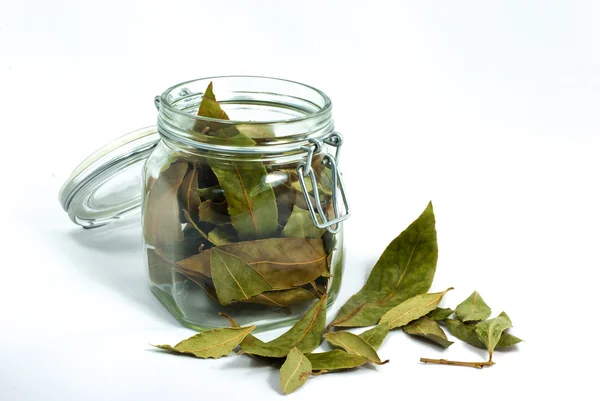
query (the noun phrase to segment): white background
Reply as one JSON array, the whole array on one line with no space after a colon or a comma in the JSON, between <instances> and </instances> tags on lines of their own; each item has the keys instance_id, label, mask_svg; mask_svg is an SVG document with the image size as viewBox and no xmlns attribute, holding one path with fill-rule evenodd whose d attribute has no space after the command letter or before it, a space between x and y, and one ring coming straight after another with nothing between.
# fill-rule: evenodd
<instances>
[{"instance_id":1,"label":"white background","mask_svg":"<svg viewBox=\"0 0 600 401\"><path fill-rule=\"evenodd\" d=\"M84 157L111 139L155 121L154 96L172 84L198 77L233 74L265 75L297 80L320 88L332 97L337 127L345 136L342 166L354 215L346 226L347 263L342 291L332 313L361 286L375 260L389 242L433 200L437 218L440 255L433 291L455 286L444 302L453 307L477 288L496 314L505 309L514 322L513 333L527 340L514 351L496 353L497 366L484 370L419 364L419 356L480 361L486 353L458 343L443 352L394 331L379 352L390 364L313 378L289 399L419 398L462 399L595 398L597 375L597 306L599 246L600 5L593 1L293 1L46 1L4 0L0 6L1 223L0 356L0 400L117 400L280 399L278 371L241 356L206 361L154 352L147 343L175 343L193 333L177 324L146 288L138 223L87 232L72 224L60 207L56 197L63 180Z\"/></svg>"}]
</instances>

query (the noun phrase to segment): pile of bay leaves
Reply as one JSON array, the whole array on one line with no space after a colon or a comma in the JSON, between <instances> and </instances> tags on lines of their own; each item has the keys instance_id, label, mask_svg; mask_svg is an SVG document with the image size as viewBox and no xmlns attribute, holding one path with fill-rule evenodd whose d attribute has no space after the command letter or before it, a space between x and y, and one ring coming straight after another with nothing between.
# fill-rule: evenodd
<instances>
[{"instance_id":1,"label":"pile of bay leaves","mask_svg":"<svg viewBox=\"0 0 600 401\"><path fill-rule=\"evenodd\" d=\"M319 300L327 290L331 276L341 274L341 249L336 250L337 236L316 227L308 210L316 206L312 185L307 195L303 194L295 164L274 166L257 159L247 160L238 156L234 162L213 151L203 153L199 150L187 152L172 153L158 175L147 179L144 201L143 228L150 279L155 286L172 284L174 280L187 278L205 290L208 295L221 305L230 305L241 310L248 304L258 304L276 308L287 308L301 304L300 313ZM213 120L229 120L228 116L216 100L211 83L203 95L197 115L212 119L198 120L194 129L200 138L231 146L254 146L258 140L267 140L273 132L252 132L252 137L244 129ZM330 214L332 206L331 170L322 165L323 154L317 154L313 161L322 208Z\"/></svg>"},{"instance_id":2,"label":"pile of bay leaves","mask_svg":"<svg viewBox=\"0 0 600 401\"><path fill-rule=\"evenodd\" d=\"M493 365L492 356L495 347L506 347L519 343L520 339L506 332L513 324L504 312L490 320L491 310L476 291L453 310L438 307L445 294L452 288L436 293L427 293L433 280L437 262L438 251L434 212L431 202L422 214L396 238L387 247L373 268L363 288L346 302L326 329L326 293L321 297L291 329L272 341L264 342L251 334L255 326L240 327L229 317L231 327L202 332L173 346L161 345L157 347L176 353L193 355L200 358L217 358L228 355L238 346L240 354L247 354L257 359L280 367L280 380L283 393L288 394L299 388L312 376L355 368L368 363L381 365L389 362L379 357L377 351L390 331L400 328L409 335L423 338L438 346L446 348L451 344L439 323L444 325L454 336L476 347L487 349L490 359L479 362L465 362L422 358L422 362L482 368ZM326 352L313 352L324 339L334 348ZM364 327L373 327L357 335L339 328ZM453 313L457 319L450 318Z\"/></svg>"}]
</instances>

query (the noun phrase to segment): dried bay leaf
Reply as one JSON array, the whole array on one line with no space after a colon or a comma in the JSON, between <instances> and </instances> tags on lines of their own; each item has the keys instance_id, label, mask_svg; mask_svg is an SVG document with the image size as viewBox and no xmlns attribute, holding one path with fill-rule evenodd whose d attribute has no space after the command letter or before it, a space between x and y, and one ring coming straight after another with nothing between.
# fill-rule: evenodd
<instances>
[{"instance_id":1,"label":"dried bay leaf","mask_svg":"<svg viewBox=\"0 0 600 401\"><path fill-rule=\"evenodd\" d=\"M201 237L205 238L208 241L214 244L210 239L206 233L202 230L199 227L194 221L190 215L187 210L182 210L183 213L185 221L199 233Z\"/></svg>"},{"instance_id":2,"label":"dried bay leaf","mask_svg":"<svg viewBox=\"0 0 600 401\"><path fill-rule=\"evenodd\" d=\"M236 240L235 234L228 229L220 227L218 227L208 233L208 238L213 245L220 246L230 244Z\"/></svg>"},{"instance_id":3,"label":"dried bay leaf","mask_svg":"<svg viewBox=\"0 0 600 401\"><path fill-rule=\"evenodd\" d=\"M378 350L384 340L389 332L389 327L385 324L381 325L378 325L373 328L363 332L359 336L369 344L373 349Z\"/></svg>"},{"instance_id":4,"label":"dried bay leaf","mask_svg":"<svg viewBox=\"0 0 600 401\"><path fill-rule=\"evenodd\" d=\"M219 185L213 185L215 186L211 186L204 188L198 188L195 190L198 195L201 199L206 200L213 200L214 196L221 193L222 192L218 186Z\"/></svg>"},{"instance_id":5,"label":"dried bay leaf","mask_svg":"<svg viewBox=\"0 0 600 401\"><path fill-rule=\"evenodd\" d=\"M188 169L188 163L184 161L177 161L169 166L156 180L152 186L147 198L147 202L144 206L143 233L146 242L157 247L174 244L183 241L183 233L182 226L180 222L180 212L178 198L178 191Z\"/></svg>"},{"instance_id":6,"label":"dried bay leaf","mask_svg":"<svg viewBox=\"0 0 600 401\"><path fill-rule=\"evenodd\" d=\"M450 308L440 308L438 307L432 311L427 314L428 315L426 316L435 321L441 321L450 317L454 312L455 311Z\"/></svg>"},{"instance_id":7,"label":"dried bay leaf","mask_svg":"<svg viewBox=\"0 0 600 401\"><path fill-rule=\"evenodd\" d=\"M192 169L186 176L179 187L178 194L184 209L194 219L198 219L198 208L201 202L200 196L196 191L198 187L198 172L197 163L192 164Z\"/></svg>"},{"instance_id":8,"label":"dried bay leaf","mask_svg":"<svg viewBox=\"0 0 600 401\"><path fill-rule=\"evenodd\" d=\"M435 321L425 316L403 327L403 330L410 335L422 337L439 345L446 348L453 344L453 342L448 340L444 332L436 321Z\"/></svg>"},{"instance_id":9,"label":"dried bay leaf","mask_svg":"<svg viewBox=\"0 0 600 401\"><path fill-rule=\"evenodd\" d=\"M267 173L263 164L259 162L240 165L209 158L208 162L219 183L220 188L224 191L230 217L239 237L243 240L267 238L273 235L278 229L277 219L278 215L274 191L266 181ZM199 116L225 120L229 120L228 116L216 100L211 81L205 92L198 110ZM256 143L233 126L223 128L211 133L211 135L222 139L224 143L230 146L251 146ZM208 129L218 127L218 124L209 124L209 122L202 122Z\"/></svg>"},{"instance_id":10,"label":"dried bay leaf","mask_svg":"<svg viewBox=\"0 0 600 401\"><path fill-rule=\"evenodd\" d=\"M476 332L476 325L472 324L466 324L454 319L445 319L443 322L450 333L462 341L479 348L486 349L485 345L479 338ZM496 346L496 348L502 348L511 346L522 342L521 339L504 331L501 336L499 341Z\"/></svg>"},{"instance_id":11,"label":"dried bay leaf","mask_svg":"<svg viewBox=\"0 0 600 401\"><path fill-rule=\"evenodd\" d=\"M499 316L493 319L487 320L476 325L476 332L480 340L486 347L488 351L490 361L491 361L493 352L501 338L502 333L506 330L512 327L512 322L506 313L502 312Z\"/></svg>"},{"instance_id":12,"label":"dried bay leaf","mask_svg":"<svg viewBox=\"0 0 600 401\"><path fill-rule=\"evenodd\" d=\"M345 331L338 332L330 332L325 335L325 340L334 346L344 349L347 353L363 356L369 361L380 365L388 362L382 362L375 349L361 337L352 333Z\"/></svg>"},{"instance_id":13,"label":"dried bay leaf","mask_svg":"<svg viewBox=\"0 0 600 401\"><path fill-rule=\"evenodd\" d=\"M281 388L284 394L290 394L299 388L309 379L312 372L312 366L309 360L295 347L289 352L285 361L280 370L280 382Z\"/></svg>"},{"instance_id":14,"label":"dried bay leaf","mask_svg":"<svg viewBox=\"0 0 600 401\"><path fill-rule=\"evenodd\" d=\"M220 226L231 224L231 219L227 211L228 207L226 202L218 203L212 201L212 200L208 200L201 203L198 208L197 212L198 218L200 221Z\"/></svg>"},{"instance_id":15,"label":"dried bay leaf","mask_svg":"<svg viewBox=\"0 0 600 401\"><path fill-rule=\"evenodd\" d=\"M266 280L243 260L235 256L223 251L218 248L213 248L211 251L210 260L211 272L214 285L219 301L224 305L236 300L245 300L261 293L272 289Z\"/></svg>"},{"instance_id":16,"label":"dried bay leaf","mask_svg":"<svg viewBox=\"0 0 600 401\"><path fill-rule=\"evenodd\" d=\"M320 353L310 353L305 355L307 359L311 362L312 370L322 373L333 371L352 369L363 365L368 362L368 359L360 355L347 353L346 351L339 349Z\"/></svg>"},{"instance_id":17,"label":"dried bay leaf","mask_svg":"<svg viewBox=\"0 0 600 401\"><path fill-rule=\"evenodd\" d=\"M312 219L310 212L295 205L294 204L292 213L282 232L282 236L290 238L321 238L326 230L316 227Z\"/></svg>"},{"instance_id":18,"label":"dried bay leaf","mask_svg":"<svg viewBox=\"0 0 600 401\"><path fill-rule=\"evenodd\" d=\"M309 302L319 297L302 287L298 287L286 290L267 291L243 301L243 302L261 304L276 307L288 307L306 302Z\"/></svg>"},{"instance_id":19,"label":"dried bay leaf","mask_svg":"<svg viewBox=\"0 0 600 401\"><path fill-rule=\"evenodd\" d=\"M200 358L217 358L228 355L239 344L255 329L255 326L247 326L249 327L229 328L224 328L208 330L195 335L181 342L174 346L166 345L154 345L155 347L170 351L177 353L193 355Z\"/></svg>"},{"instance_id":20,"label":"dried bay leaf","mask_svg":"<svg viewBox=\"0 0 600 401\"><path fill-rule=\"evenodd\" d=\"M326 312L325 314L327 296L323 295L290 330L273 340L265 343L253 337L248 340L241 343L241 347L244 353L267 357L285 357L293 347L297 348L303 353L310 352L319 346L325 327Z\"/></svg>"},{"instance_id":21,"label":"dried bay leaf","mask_svg":"<svg viewBox=\"0 0 600 401\"><path fill-rule=\"evenodd\" d=\"M467 299L457 306L455 313L458 319L463 322L478 322L487 319L491 314L491 310L481 297L477 291L474 291Z\"/></svg>"},{"instance_id":22,"label":"dried bay leaf","mask_svg":"<svg viewBox=\"0 0 600 401\"><path fill-rule=\"evenodd\" d=\"M229 120L228 116L217 101L213 91L213 84L214 83L210 82L204 93L197 115L200 116L224 120Z\"/></svg>"},{"instance_id":23,"label":"dried bay leaf","mask_svg":"<svg viewBox=\"0 0 600 401\"><path fill-rule=\"evenodd\" d=\"M424 293L430 288L436 268L438 252L433 206L430 202L422 214L406 229L395 239L390 243L373 268L367 282L359 292L351 297L342 307L331 326L350 327L356 327L376 325L381 317L392 308L404 301L416 295Z\"/></svg>"},{"instance_id":24,"label":"dried bay leaf","mask_svg":"<svg viewBox=\"0 0 600 401\"><path fill-rule=\"evenodd\" d=\"M146 254L149 276L150 281L155 284L168 284L173 282L173 267L166 261L161 257L152 249L146 249Z\"/></svg>"},{"instance_id":25,"label":"dried bay leaf","mask_svg":"<svg viewBox=\"0 0 600 401\"><path fill-rule=\"evenodd\" d=\"M275 234L278 229L278 216L277 205L274 192L270 185L266 182L266 168L261 163L255 163L251 166L242 166L213 161L210 164L219 181L220 187L223 189L232 223L241 239L246 240L267 238Z\"/></svg>"},{"instance_id":26,"label":"dried bay leaf","mask_svg":"<svg viewBox=\"0 0 600 401\"><path fill-rule=\"evenodd\" d=\"M391 329L404 326L412 321L420 318L436 308L445 294L454 288L450 288L443 292L423 294L417 295L401 303L384 314L381 319L380 324L386 324Z\"/></svg>"},{"instance_id":27,"label":"dried bay leaf","mask_svg":"<svg viewBox=\"0 0 600 401\"><path fill-rule=\"evenodd\" d=\"M242 259L261 275L271 286L273 290L282 289L287 289L307 284L327 273L326 256L322 241L318 239L272 238L263 240L240 242L219 246L218 249ZM210 265L210 256L212 251L218 248L213 248L176 263L184 272L200 274L211 278Z\"/></svg>"}]
</instances>

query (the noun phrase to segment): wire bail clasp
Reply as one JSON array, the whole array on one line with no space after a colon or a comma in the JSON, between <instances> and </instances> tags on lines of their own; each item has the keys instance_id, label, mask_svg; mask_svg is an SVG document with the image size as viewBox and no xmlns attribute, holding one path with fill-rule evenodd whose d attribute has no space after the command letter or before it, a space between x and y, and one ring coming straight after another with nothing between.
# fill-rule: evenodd
<instances>
[{"instance_id":1,"label":"wire bail clasp","mask_svg":"<svg viewBox=\"0 0 600 401\"><path fill-rule=\"evenodd\" d=\"M351 217L341 173L338 168L339 159L342 142L342 137L338 132L333 132L322 141L315 139L309 139L309 145L301 148L307 151L306 161L297 167L297 171L299 175L299 180L305 200L309 206L309 211L315 226L321 229L327 229L330 233L335 234L339 232L341 228L341 222ZM312 160L315 153L319 153L322 149L323 143L335 147L336 151L335 158L328 154L324 154L322 162L326 168L330 168L332 175L332 204L334 215L333 220L328 220L321 204L315 171L312 166ZM311 206L310 194L303 178L310 176L315 204L317 212ZM341 194L345 210L344 214L340 215L338 200L338 187Z\"/></svg>"}]
</instances>

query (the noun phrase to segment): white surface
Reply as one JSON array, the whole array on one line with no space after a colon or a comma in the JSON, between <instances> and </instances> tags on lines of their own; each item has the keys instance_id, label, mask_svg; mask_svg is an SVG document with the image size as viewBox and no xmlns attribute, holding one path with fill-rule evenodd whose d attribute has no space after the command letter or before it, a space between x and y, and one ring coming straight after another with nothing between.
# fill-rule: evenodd
<instances>
[{"instance_id":1,"label":"white surface","mask_svg":"<svg viewBox=\"0 0 600 401\"><path fill-rule=\"evenodd\" d=\"M354 215L346 226L347 266L341 294L333 312L361 286L374 261L389 242L433 200L438 222L440 256L433 290L455 287L444 303L453 307L477 288L496 313L507 310L515 326L512 332L526 340L516 351L496 354L497 366L485 370L419 365L419 356L479 360L485 354L458 343L443 353L394 331L379 353L392 361L388 365L313 378L289 399L424 398L464 399L465 393L488 399L590 399L597 376L596 301L598 271L600 82L599 5L593 1L416 2L222 1L7 1L0 4L0 112L2 116L1 198L2 248L0 307L0 400L155 400L280 399L277 371L240 356L206 361L154 352L147 343L173 343L193 333L178 325L146 289L138 224L85 232L72 224L57 202L60 184L86 155L117 136L154 122L153 96L174 83L197 77L226 74L255 74L288 78L318 86L333 98L337 128L345 135L343 167Z\"/></svg>"}]
</instances>

